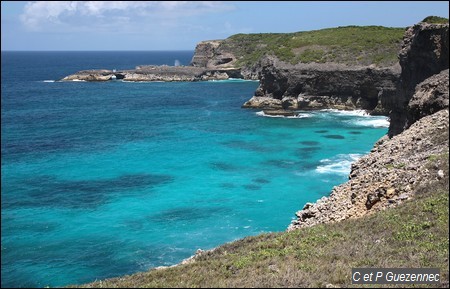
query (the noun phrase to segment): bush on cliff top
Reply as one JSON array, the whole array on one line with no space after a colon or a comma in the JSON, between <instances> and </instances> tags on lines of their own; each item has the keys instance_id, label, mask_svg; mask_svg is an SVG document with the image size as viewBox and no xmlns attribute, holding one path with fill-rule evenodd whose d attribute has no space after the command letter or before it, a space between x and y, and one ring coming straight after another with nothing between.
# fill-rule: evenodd
<instances>
[{"instance_id":1,"label":"bush on cliff top","mask_svg":"<svg viewBox=\"0 0 450 289\"><path fill-rule=\"evenodd\" d=\"M394 65L397 61L397 54L400 49L405 28L390 28L379 26L348 26L303 32L283 33L236 34L226 39L221 45L224 50L231 51L238 59L238 66L252 66L264 55L274 55L281 60L295 64L300 62L304 63L315 62L321 63L332 62L354 65L365 65L376 64L382 66Z\"/></svg>"},{"instance_id":2,"label":"bush on cliff top","mask_svg":"<svg viewBox=\"0 0 450 289\"><path fill-rule=\"evenodd\" d=\"M437 16L429 16L422 20L422 22L424 22L432 24L444 24L449 23L449 20L450 19Z\"/></svg>"}]
</instances>

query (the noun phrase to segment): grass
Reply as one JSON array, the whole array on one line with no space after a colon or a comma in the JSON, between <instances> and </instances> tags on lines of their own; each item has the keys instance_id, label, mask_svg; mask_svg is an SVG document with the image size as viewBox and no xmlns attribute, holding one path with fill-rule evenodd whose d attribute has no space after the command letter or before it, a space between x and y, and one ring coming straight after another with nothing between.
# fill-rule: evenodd
<instances>
[{"instance_id":1,"label":"grass","mask_svg":"<svg viewBox=\"0 0 450 289\"><path fill-rule=\"evenodd\" d=\"M400 48L405 28L391 28L379 26L348 26L311 31L291 33L239 34L231 36L221 43L222 48L235 54L238 59L237 66L253 66L263 55L273 55L284 61L294 64L299 63L309 63L314 62L318 63L333 62L354 65L363 65L376 64L381 66L392 65L398 61L397 55Z\"/></svg>"},{"instance_id":2,"label":"grass","mask_svg":"<svg viewBox=\"0 0 450 289\"><path fill-rule=\"evenodd\" d=\"M450 19L437 16L429 16L422 20L422 22L424 22L432 24L448 24Z\"/></svg>"},{"instance_id":3,"label":"grass","mask_svg":"<svg viewBox=\"0 0 450 289\"><path fill-rule=\"evenodd\" d=\"M400 206L361 218L333 224L319 225L291 232L271 233L242 239L222 246L210 253L200 256L195 263L178 266L162 270L153 270L124 277L100 281L84 285L86 287L325 287L329 284L342 287L362 287L351 284L351 269L365 267L436 267L441 269L442 287L448 287L449 273L449 202L448 153L428 159L430 170L444 169L445 177L437 181L425 181L421 186L416 188L416 197ZM398 287L418 287L413 285L402 285ZM432 288L438 285L427 285ZM375 287L370 284L365 287Z\"/></svg>"}]
</instances>

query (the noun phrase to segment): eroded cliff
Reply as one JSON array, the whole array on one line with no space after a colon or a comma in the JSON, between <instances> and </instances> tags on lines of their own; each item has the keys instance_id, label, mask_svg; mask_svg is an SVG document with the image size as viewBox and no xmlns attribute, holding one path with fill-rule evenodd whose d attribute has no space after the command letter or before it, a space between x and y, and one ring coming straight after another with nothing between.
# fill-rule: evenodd
<instances>
[{"instance_id":1,"label":"eroded cliff","mask_svg":"<svg viewBox=\"0 0 450 289\"><path fill-rule=\"evenodd\" d=\"M431 24L421 23L408 29L405 35L403 48L400 54L400 63L402 67L400 97L392 99L396 109L391 114L390 134L379 140L370 153L353 164L348 182L334 188L329 197L324 197L314 204L308 203L297 214L297 219L290 224L289 230L310 226L321 223L328 223L358 217L396 205L414 196L416 188L424 184L444 178L444 172L448 172L448 164L449 142L449 70L440 70L448 66L448 24Z\"/></svg>"},{"instance_id":2,"label":"eroded cliff","mask_svg":"<svg viewBox=\"0 0 450 289\"><path fill-rule=\"evenodd\" d=\"M427 78L444 70L449 68L449 24L430 24L422 22L411 27L406 31L403 42L402 48L399 54L399 58L402 69L400 80L399 91L396 99L394 99L390 105L392 111L390 115L391 123L389 130L389 135L392 136L401 132L417 120L417 113L408 109L408 104L414 93L418 84Z\"/></svg>"},{"instance_id":3,"label":"eroded cliff","mask_svg":"<svg viewBox=\"0 0 450 289\"><path fill-rule=\"evenodd\" d=\"M333 108L350 110L355 109L364 109L376 114L388 115L389 111L389 99L394 98L397 90L397 84L400 73L400 67L396 65L388 67L364 66L351 66L335 63L327 63L323 64L315 63L291 65L274 58L267 58L263 61L260 81L260 85L252 98L242 106L248 108L303 110Z\"/></svg>"}]
</instances>

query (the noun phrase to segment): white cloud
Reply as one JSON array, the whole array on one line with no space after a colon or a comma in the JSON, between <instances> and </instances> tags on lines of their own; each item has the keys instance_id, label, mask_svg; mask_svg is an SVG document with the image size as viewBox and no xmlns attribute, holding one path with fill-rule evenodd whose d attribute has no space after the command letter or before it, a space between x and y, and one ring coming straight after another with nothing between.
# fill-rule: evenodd
<instances>
[{"instance_id":1,"label":"white cloud","mask_svg":"<svg viewBox=\"0 0 450 289\"><path fill-rule=\"evenodd\" d=\"M87 26L91 27L96 25L105 26L105 21L112 22L117 19L122 19L119 23L123 23L123 19L127 19L129 23L135 23L139 25L149 16L159 19L166 18L180 18L207 13L219 12L234 9L234 7L228 3L217 1L35 1L27 3L20 18L25 27L31 30L49 30L61 28ZM110 28L115 25L109 23Z\"/></svg>"}]
</instances>

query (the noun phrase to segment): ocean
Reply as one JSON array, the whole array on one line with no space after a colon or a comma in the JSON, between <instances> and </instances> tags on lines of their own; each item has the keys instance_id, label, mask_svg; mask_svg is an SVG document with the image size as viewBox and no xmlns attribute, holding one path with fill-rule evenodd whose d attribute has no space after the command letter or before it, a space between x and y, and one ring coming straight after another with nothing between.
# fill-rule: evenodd
<instances>
[{"instance_id":1,"label":"ocean","mask_svg":"<svg viewBox=\"0 0 450 289\"><path fill-rule=\"evenodd\" d=\"M109 51L105 52L1 52L1 59L1 283L2 287L39 287L77 284L144 271L156 266L173 265L194 254L197 249L209 249L237 239L266 232L284 231L304 204L328 195L333 187L347 181L351 162L369 152L375 142L387 132L388 120L384 117L369 116L360 111L346 112L331 110L303 112L297 117L267 117L262 111L242 109L241 105L252 96L258 85L257 81L234 80L199 82L161 82L129 83L120 81L102 82L58 82L65 76L84 69L130 69L143 64L189 64L194 51L151 52Z\"/></svg>"}]
</instances>

